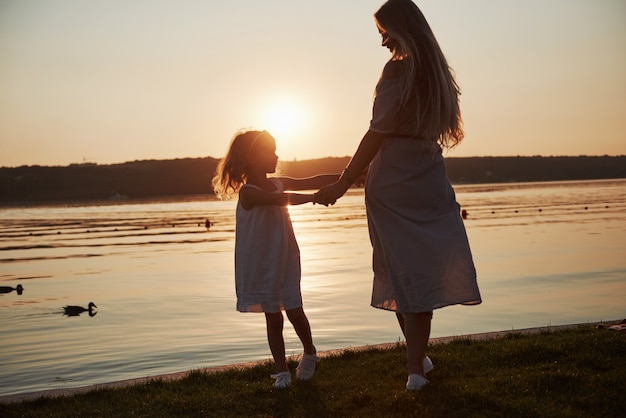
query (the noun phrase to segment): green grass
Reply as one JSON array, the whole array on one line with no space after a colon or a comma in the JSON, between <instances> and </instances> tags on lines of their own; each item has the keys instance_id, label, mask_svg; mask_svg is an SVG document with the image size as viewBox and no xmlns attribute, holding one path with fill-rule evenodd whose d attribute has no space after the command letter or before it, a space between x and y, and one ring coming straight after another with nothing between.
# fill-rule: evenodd
<instances>
[{"instance_id":1,"label":"green grass","mask_svg":"<svg viewBox=\"0 0 626 418\"><path fill-rule=\"evenodd\" d=\"M299 382L294 379L291 388L284 390L272 389L270 376L274 367L269 361L250 368L213 373L194 371L181 380L167 381L157 379L120 389L101 389L65 397L45 398L0 405L0 417L121 417L204 416L227 417L409 417L626 417L626 334L594 328L590 325L570 329L532 334L510 333L498 338L486 340L456 339L446 343L432 345L428 351L436 367L429 375L431 385L418 392L405 391L406 374L404 345L400 344L384 349L373 348L362 351L348 351L322 358L311 382ZM290 361L292 371L296 365L295 361Z\"/></svg>"}]
</instances>

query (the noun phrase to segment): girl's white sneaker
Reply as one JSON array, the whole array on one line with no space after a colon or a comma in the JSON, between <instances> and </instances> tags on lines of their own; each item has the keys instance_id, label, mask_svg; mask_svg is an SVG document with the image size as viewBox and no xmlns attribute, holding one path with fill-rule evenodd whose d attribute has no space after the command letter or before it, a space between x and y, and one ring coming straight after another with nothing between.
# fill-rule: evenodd
<instances>
[{"instance_id":1,"label":"girl's white sneaker","mask_svg":"<svg viewBox=\"0 0 626 418\"><path fill-rule=\"evenodd\" d=\"M430 383L427 379L420 375L416 374L410 374L407 381L406 385L406 389L409 390L420 390Z\"/></svg>"},{"instance_id":2,"label":"girl's white sneaker","mask_svg":"<svg viewBox=\"0 0 626 418\"><path fill-rule=\"evenodd\" d=\"M319 359L316 354L303 354L303 355L296 370L296 377L298 380L305 381L312 379L315 371L316 363Z\"/></svg>"},{"instance_id":3,"label":"girl's white sneaker","mask_svg":"<svg viewBox=\"0 0 626 418\"><path fill-rule=\"evenodd\" d=\"M275 381L273 385L274 388L286 388L290 386L291 384L291 377L290 372L286 371L288 372L281 372L276 374L272 374L271 377L275 379Z\"/></svg>"}]
</instances>

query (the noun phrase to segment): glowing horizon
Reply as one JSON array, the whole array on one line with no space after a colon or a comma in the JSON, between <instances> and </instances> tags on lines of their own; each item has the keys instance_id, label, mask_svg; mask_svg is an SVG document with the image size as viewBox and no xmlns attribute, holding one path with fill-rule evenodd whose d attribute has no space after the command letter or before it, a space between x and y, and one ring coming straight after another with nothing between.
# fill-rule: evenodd
<instances>
[{"instance_id":1,"label":"glowing horizon","mask_svg":"<svg viewBox=\"0 0 626 418\"><path fill-rule=\"evenodd\" d=\"M88 2L35 0L28 2L8 0L0 6L0 166L57 165L86 162L109 164L136 160L210 157L221 158L233 133L242 128L268 129L276 138L280 160L299 160L352 155L369 124L373 89L389 53L381 45L372 17L382 0L347 0L339 6L329 0L307 3L278 0L217 5L189 0L181 2ZM622 126L626 111L626 29L620 18L626 15L626 4L618 0L533 2L448 0L436 2L417 2L428 19L459 81L466 138L449 156L529 156L626 155Z\"/></svg>"}]
</instances>

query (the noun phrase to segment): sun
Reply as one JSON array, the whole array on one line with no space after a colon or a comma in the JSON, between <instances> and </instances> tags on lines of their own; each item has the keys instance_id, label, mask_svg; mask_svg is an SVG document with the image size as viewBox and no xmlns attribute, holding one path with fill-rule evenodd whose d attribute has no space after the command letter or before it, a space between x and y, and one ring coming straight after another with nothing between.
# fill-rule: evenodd
<instances>
[{"instance_id":1,"label":"sun","mask_svg":"<svg viewBox=\"0 0 626 418\"><path fill-rule=\"evenodd\" d=\"M254 116L248 120L251 125L247 125L259 130L266 130L276 139L278 156L282 160L296 159L306 154L312 143L310 138L312 129L316 125L317 111L315 97L309 92L294 88L289 90L275 89L264 94L257 94L254 101L250 102L250 114Z\"/></svg>"},{"instance_id":2,"label":"sun","mask_svg":"<svg viewBox=\"0 0 626 418\"><path fill-rule=\"evenodd\" d=\"M283 140L289 141L294 136L303 128L304 118L302 108L295 100L278 100L268 105L265 109L266 113L264 117L265 125L265 129L269 131L272 135Z\"/></svg>"}]
</instances>

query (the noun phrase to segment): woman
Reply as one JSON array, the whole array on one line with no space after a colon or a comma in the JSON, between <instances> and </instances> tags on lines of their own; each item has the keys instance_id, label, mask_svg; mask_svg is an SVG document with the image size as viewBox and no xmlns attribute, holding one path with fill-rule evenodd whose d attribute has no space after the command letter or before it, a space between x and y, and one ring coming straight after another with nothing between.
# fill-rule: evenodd
<instances>
[{"instance_id":1,"label":"woman","mask_svg":"<svg viewBox=\"0 0 626 418\"><path fill-rule=\"evenodd\" d=\"M481 299L476 280L476 273L466 233L454 192L446 174L441 148L455 147L463 138L462 122L458 100L459 88L434 35L420 9L411 0L388 0L374 15L383 45L391 51L392 56L385 66L376 88L372 120L354 155L339 180L318 191L318 201L331 204L344 194L362 172L368 167L365 191L368 224L373 251L374 284L371 305L377 308L394 311L406 339L408 371L407 390L419 390L429 383L424 375L434 367L426 354L433 309L456 304L480 304Z\"/></svg>"}]
</instances>

